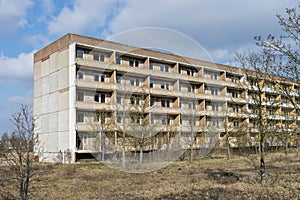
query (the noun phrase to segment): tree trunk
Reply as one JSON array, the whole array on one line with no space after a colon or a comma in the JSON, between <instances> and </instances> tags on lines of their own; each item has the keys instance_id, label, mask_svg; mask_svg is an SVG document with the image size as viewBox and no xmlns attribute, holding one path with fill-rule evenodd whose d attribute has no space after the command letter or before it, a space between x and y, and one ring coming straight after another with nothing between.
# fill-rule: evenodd
<instances>
[{"instance_id":1,"label":"tree trunk","mask_svg":"<svg viewBox=\"0 0 300 200\"><path fill-rule=\"evenodd\" d=\"M261 154L260 158L261 156L260 161L260 173L261 183L264 184L265 182L266 177L265 170L265 163L264 154L265 153L261 152Z\"/></svg>"},{"instance_id":2,"label":"tree trunk","mask_svg":"<svg viewBox=\"0 0 300 200\"><path fill-rule=\"evenodd\" d=\"M299 138L297 137L300 137L296 135L296 156L299 157Z\"/></svg>"},{"instance_id":3,"label":"tree trunk","mask_svg":"<svg viewBox=\"0 0 300 200\"><path fill-rule=\"evenodd\" d=\"M193 160L193 142L190 146L190 161L192 164Z\"/></svg>"},{"instance_id":4,"label":"tree trunk","mask_svg":"<svg viewBox=\"0 0 300 200\"><path fill-rule=\"evenodd\" d=\"M102 131L100 136L101 138L100 145L101 143L101 161L104 162L105 160L105 143L103 134Z\"/></svg>"},{"instance_id":5,"label":"tree trunk","mask_svg":"<svg viewBox=\"0 0 300 200\"><path fill-rule=\"evenodd\" d=\"M105 160L105 146L103 146L102 152L101 161L104 162Z\"/></svg>"},{"instance_id":6,"label":"tree trunk","mask_svg":"<svg viewBox=\"0 0 300 200\"><path fill-rule=\"evenodd\" d=\"M139 159L141 165L143 162L143 149L141 145L140 147L140 158Z\"/></svg>"},{"instance_id":7,"label":"tree trunk","mask_svg":"<svg viewBox=\"0 0 300 200\"><path fill-rule=\"evenodd\" d=\"M125 151L125 146L123 146L122 149L122 169L125 169L126 165Z\"/></svg>"},{"instance_id":8,"label":"tree trunk","mask_svg":"<svg viewBox=\"0 0 300 200\"><path fill-rule=\"evenodd\" d=\"M167 144L168 142L167 146L168 158L168 160L171 160L171 153L170 148L171 150L170 137L170 132L167 132Z\"/></svg>"},{"instance_id":9,"label":"tree trunk","mask_svg":"<svg viewBox=\"0 0 300 200\"><path fill-rule=\"evenodd\" d=\"M266 177L265 170L266 172L265 165L265 158L264 147L263 142L263 138L260 134L259 148L260 158L260 174L261 184L265 184Z\"/></svg>"},{"instance_id":10,"label":"tree trunk","mask_svg":"<svg viewBox=\"0 0 300 200\"><path fill-rule=\"evenodd\" d=\"M229 141L227 139L227 159L230 160L231 158L230 145Z\"/></svg>"},{"instance_id":11,"label":"tree trunk","mask_svg":"<svg viewBox=\"0 0 300 200\"><path fill-rule=\"evenodd\" d=\"M288 153L288 138L286 136L285 141L285 154L287 157Z\"/></svg>"}]
</instances>

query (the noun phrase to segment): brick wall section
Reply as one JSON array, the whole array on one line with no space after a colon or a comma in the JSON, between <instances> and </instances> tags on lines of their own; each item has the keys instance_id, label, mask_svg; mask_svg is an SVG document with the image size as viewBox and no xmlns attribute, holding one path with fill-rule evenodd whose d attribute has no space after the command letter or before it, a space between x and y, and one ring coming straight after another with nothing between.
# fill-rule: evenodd
<instances>
[{"instance_id":1,"label":"brick wall section","mask_svg":"<svg viewBox=\"0 0 300 200\"><path fill-rule=\"evenodd\" d=\"M34 54L34 63L35 63L41 60L43 61L47 59L52 54L57 51L62 51L68 48L70 43L70 34L68 34L64 36L48 45Z\"/></svg>"}]
</instances>

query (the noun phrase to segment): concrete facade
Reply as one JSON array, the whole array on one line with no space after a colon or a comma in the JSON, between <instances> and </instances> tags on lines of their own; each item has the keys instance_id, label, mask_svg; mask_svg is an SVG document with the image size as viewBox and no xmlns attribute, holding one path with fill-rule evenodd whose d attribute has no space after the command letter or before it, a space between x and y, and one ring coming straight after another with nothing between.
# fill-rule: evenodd
<instances>
[{"instance_id":1,"label":"concrete facade","mask_svg":"<svg viewBox=\"0 0 300 200\"><path fill-rule=\"evenodd\" d=\"M185 117L193 115L197 117L193 126L195 134L195 147L203 141L203 133L207 132L208 125L213 126L221 137L224 133L224 122L225 118L231 123L233 128L243 126L254 126L254 120L248 115L253 111L247 100L247 90L242 88L239 83L244 82L245 76L241 69L145 49L138 48L88 37L72 34L68 34L34 54L34 115L36 119L37 132L42 143L44 151L41 161L57 162L61 153L70 152L71 163L77 161L81 154L100 151L101 149L95 147L95 136L90 132L96 132L94 127L95 119L94 111L105 111L105 121L110 123L109 137L112 144L111 151L119 151L119 139L117 125L122 123L119 117L121 110L118 105L125 101L137 104L136 100L132 100L132 96L139 95L145 97L142 101L149 100L149 107L154 107L145 114L150 123L161 127L158 134L162 138L155 140L155 146L161 145L166 139L164 135L171 132L180 132L180 138L173 138L183 149L182 141L192 139L188 137L192 129L190 117ZM284 107L277 108L277 113L284 109L291 117L295 111L289 104ZM273 92L265 92L269 98L280 98L280 94ZM293 120L289 120L290 126L298 126L299 121L297 117ZM122 96L123 87L127 87L127 92L130 96ZM288 83L292 87L297 87L292 83ZM126 148L130 151L130 145Z\"/></svg>"}]
</instances>

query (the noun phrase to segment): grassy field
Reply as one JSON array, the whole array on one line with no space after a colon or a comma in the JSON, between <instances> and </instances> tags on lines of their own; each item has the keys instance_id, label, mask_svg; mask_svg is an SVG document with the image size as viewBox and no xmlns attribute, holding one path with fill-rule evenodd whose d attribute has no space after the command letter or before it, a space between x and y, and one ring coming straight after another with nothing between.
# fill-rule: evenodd
<instances>
[{"instance_id":1,"label":"grassy field","mask_svg":"<svg viewBox=\"0 0 300 200\"><path fill-rule=\"evenodd\" d=\"M248 157L234 156L230 161L223 157L213 157L202 159L198 159L191 163L187 161L178 161L168 166L157 171L140 174L127 173L109 168L105 165L97 163L90 163L63 165L57 164L43 164L43 166L36 166L39 174L32 183L31 188L30 199L289 199L300 199L300 158L292 154L287 156L277 153L267 155L267 182L264 186L259 183L258 169L256 164L258 164L256 156L246 156ZM8 188L2 188L1 193L4 194Z\"/></svg>"}]
</instances>

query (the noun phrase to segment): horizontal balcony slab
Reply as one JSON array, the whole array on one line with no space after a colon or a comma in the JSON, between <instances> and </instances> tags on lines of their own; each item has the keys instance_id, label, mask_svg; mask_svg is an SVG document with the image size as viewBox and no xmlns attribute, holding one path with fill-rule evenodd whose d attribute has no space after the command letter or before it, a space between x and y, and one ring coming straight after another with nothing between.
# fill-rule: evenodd
<instances>
[{"instance_id":1,"label":"horizontal balcony slab","mask_svg":"<svg viewBox=\"0 0 300 200\"><path fill-rule=\"evenodd\" d=\"M77 65L81 66L85 66L95 68L104 69L115 70L116 67L111 63L107 63L91 60L76 58L76 61Z\"/></svg>"},{"instance_id":2,"label":"horizontal balcony slab","mask_svg":"<svg viewBox=\"0 0 300 200\"><path fill-rule=\"evenodd\" d=\"M113 104L101 103L86 102L82 102L78 101L76 103L76 108L80 110L115 110L115 106Z\"/></svg>"},{"instance_id":3,"label":"horizontal balcony slab","mask_svg":"<svg viewBox=\"0 0 300 200\"><path fill-rule=\"evenodd\" d=\"M166 79L177 80L179 79L181 75L176 73L168 72L157 71L153 70L149 70L149 75L153 77L157 77L159 78Z\"/></svg>"},{"instance_id":4,"label":"horizontal balcony slab","mask_svg":"<svg viewBox=\"0 0 300 200\"><path fill-rule=\"evenodd\" d=\"M94 90L100 89L104 90L111 91L115 90L117 88L115 84L105 83L98 82L94 81L77 80L76 81L76 86L79 87L83 88L96 89Z\"/></svg>"},{"instance_id":5,"label":"horizontal balcony slab","mask_svg":"<svg viewBox=\"0 0 300 200\"><path fill-rule=\"evenodd\" d=\"M205 78L204 81L206 84L220 86L226 86L227 84L227 82L226 81L213 79Z\"/></svg>"},{"instance_id":6,"label":"horizontal balcony slab","mask_svg":"<svg viewBox=\"0 0 300 200\"><path fill-rule=\"evenodd\" d=\"M153 95L164 96L176 97L178 96L178 92L173 90L156 89L151 88L149 92L151 92L149 93Z\"/></svg>"},{"instance_id":7,"label":"horizontal balcony slab","mask_svg":"<svg viewBox=\"0 0 300 200\"><path fill-rule=\"evenodd\" d=\"M180 80L184 82L184 81L192 83L203 83L203 79L202 77L192 76L180 75Z\"/></svg>"}]
</instances>

